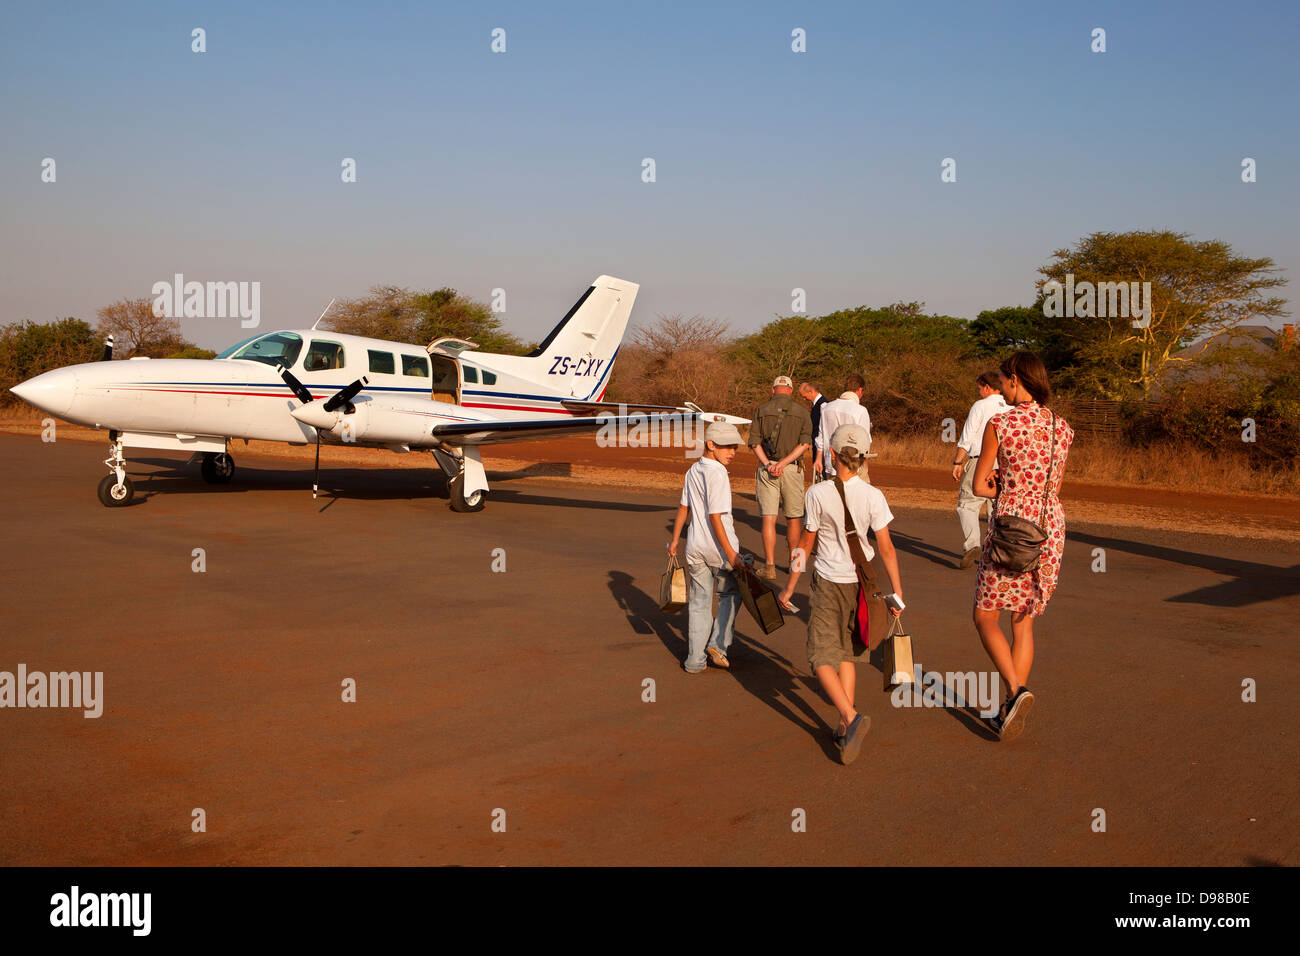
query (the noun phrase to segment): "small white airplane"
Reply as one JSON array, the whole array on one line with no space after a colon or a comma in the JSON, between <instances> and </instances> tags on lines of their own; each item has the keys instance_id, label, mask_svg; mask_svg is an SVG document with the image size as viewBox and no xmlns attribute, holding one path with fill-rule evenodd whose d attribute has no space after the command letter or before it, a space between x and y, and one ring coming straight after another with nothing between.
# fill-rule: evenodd
<instances>
[{"instance_id":1,"label":"small white airplane","mask_svg":"<svg viewBox=\"0 0 1300 956\"><path fill-rule=\"evenodd\" d=\"M209 483L228 483L234 475L231 439L252 439L317 445L315 493L318 481L320 441L398 450L428 449L449 479L452 510L474 513L483 509L488 488L479 445L556 437L644 423L646 414L680 416L683 435L699 421L747 424L748 419L703 411L689 402L681 407L613 404L602 401L639 285L600 275L535 351L525 357L479 352L475 343L447 337L424 347L307 328L264 333L231 346L212 360L164 359L95 362L48 371L11 388L15 394L48 414L79 424L110 430L109 474L98 485L99 500L107 507L128 505L135 491L125 469L126 448L189 450L202 457L201 475ZM111 359L111 336L103 359Z\"/></svg>"}]
</instances>

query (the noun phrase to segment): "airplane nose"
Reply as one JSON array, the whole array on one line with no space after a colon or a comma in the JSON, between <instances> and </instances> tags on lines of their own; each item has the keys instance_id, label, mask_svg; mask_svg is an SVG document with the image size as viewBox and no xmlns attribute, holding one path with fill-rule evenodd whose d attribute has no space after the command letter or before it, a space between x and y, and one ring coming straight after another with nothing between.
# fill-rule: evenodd
<instances>
[{"instance_id":1,"label":"airplane nose","mask_svg":"<svg viewBox=\"0 0 1300 956\"><path fill-rule=\"evenodd\" d=\"M34 377L11 388L11 392L40 410L56 416L65 416L71 408L76 392L76 375L71 369L56 369Z\"/></svg>"}]
</instances>

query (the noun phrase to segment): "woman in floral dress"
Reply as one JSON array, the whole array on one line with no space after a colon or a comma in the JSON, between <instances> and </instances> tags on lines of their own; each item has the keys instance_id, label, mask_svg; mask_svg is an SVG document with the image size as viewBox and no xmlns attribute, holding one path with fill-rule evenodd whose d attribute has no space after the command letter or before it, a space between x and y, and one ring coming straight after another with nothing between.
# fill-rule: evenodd
<instances>
[{"instance_id":1,"label":"woman in floral dress","mask_svg":"<svg viewBox=\"0 0 1300 956\"><path fill-rule=\"evenodd\" d=\"M1074 433L1068 424L1045 407L1051 396L1047 372L1037 354L1019 351L1001 364L1001 393L1011 409L991 419L984 434L982 452L973 479L973 493L996 499L994 518L1011 514L1041 525L1047 535L1037 568L1021 573L1010 572L990 559L990 539L986 536L979 564L973 618L982 643L999 672L1009 694L993 724L1002 740L1018 737L1035 699L1026 684L1034 656L1033 619L1042 613L1057 584L1065 538L1064 516L1058 495ZM1008 643L998 621L1003 610L1012 612L1012 645ZM1045 520L1043 511L1044 495L1048 496ZM999 471L994 479L994 460Z\"/></svg>"}]
</instances>

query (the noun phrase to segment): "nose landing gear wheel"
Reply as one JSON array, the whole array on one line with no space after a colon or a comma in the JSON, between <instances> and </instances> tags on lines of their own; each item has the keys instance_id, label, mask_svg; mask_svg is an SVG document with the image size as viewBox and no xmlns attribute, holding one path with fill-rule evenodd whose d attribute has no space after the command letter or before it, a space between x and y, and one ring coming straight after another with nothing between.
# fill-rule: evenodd
<instances>
[{"instance_id":1,"label":"nose landing gear wheel","mask_svg":"<svg viewBox=\"0 0 1300 956\"><path fill-rule=\"evenodd\" d=\"M115 475L108 475L103 478L98 486L98 498L105 507L119 507L127 505L132 501L134 493L133 484L129 477L125 477L120 485Z\"/></svg>"},{"instance_id":2,"label":"nose landing gear wheel","mask_svg":"<svg viewBox=\"0 0 1300 956\"><path fill-rule=\"evenodd\" d=\"M472 513L482 511L486 502L486 491L480 489L467 497L464 493L464 477L462 473L452 478L449 484L451 507L453 511L464 513Z\"/></svg>"},{"instance_id":3,"label":"nose landing gear wheel","mask_svg":"<svg viewBox=\"0 0 1300 956\"><path fill-rule=\"evenodd\" d=\"M234 472L233 457L226 453L204 453L201 465L201 473L205 482L213 484L226 484L232 480Z\"/></svg>"}]
</instances>

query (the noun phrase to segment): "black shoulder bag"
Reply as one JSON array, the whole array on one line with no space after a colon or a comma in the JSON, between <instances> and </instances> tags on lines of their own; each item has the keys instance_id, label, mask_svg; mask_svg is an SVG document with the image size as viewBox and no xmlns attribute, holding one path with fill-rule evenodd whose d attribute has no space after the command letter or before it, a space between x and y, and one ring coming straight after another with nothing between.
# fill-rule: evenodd
<instances>
[{"instance_id":1,"label":"black shoulder bag","mask_svg":"<svg viewBox=\"0 0 1300 956\"><path fill-rule=\"evenodd\" d=\"M1052 439L1048 470L1045 482L1043 506L1039 524L1015 515L996 516L993 521L993 527L990 533L990 559L996 564L1013 573L1022 573L1036 569L1041 558L1041 551L1047 539L1045 528L1046 512L1051 490L1051 476L1054 465L1054 455L1056 436L1055 415L1052 411Z\"/></svg>"}]
</instances>

